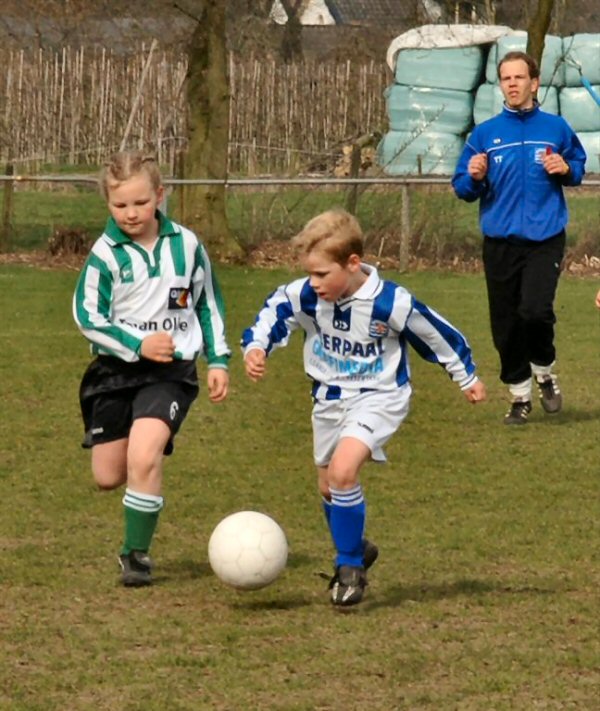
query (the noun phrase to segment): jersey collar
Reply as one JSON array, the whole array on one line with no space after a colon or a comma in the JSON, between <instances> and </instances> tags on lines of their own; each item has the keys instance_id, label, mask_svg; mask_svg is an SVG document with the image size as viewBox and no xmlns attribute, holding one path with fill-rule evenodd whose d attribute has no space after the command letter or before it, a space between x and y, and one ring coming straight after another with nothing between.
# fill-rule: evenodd
<instances>
[{"instance_id":1,"label":"jersey collar","mask_svg":"<svg viewBox=\"0 0 600 711\"><path fill-rule=\"evenodd\" d=\"M108 218L105 228L104 234L110 243L115 244L127 244L134 241L119 228L112 216ZM179 233L173 223L161 212L157 209L155 215L159 222L158 229L158 237L171 237Z\"/></svg>"},{"instance_id":2,"label":"jersey collar","mask_svg":"<svg viewBox=\"0 0 600 711\"><path fill-rule=\"evenodd\" d=\"M376 268L365 263L361 263L361 269L367 276L367 280L360 286L358 290L348 297L344 299L340 299L339 303L347 302L356 299L367 300L374 297L380 288L381 282Z\"/></svg>"},{"instance_id":3,"label":"jersey collar","mask_svg":"<svg viewBox=\"0 0 600 711\"><path fill-rule=\"evenodd\" d=\"M534 103L532 107L524 110L518 109L513 109L507 106L505 102L503 105L503 110L505 114L511 117L518 118L523 118L527 119L537 114L540 110L540 106L537 100L534 98Z\"/></svg>"}]
</instances>

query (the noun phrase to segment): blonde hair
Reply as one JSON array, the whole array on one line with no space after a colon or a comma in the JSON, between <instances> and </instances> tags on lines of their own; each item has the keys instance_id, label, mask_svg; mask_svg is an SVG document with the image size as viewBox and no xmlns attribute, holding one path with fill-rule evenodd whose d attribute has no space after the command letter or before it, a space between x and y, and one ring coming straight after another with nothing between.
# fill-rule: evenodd
<instances>
[{"instance_id":1,"label":"blonde hair","mask_svg":"<svg viewBox=\"0 0 600 711\"><path fill-rule=\"evenodd\" d=\"M352 253L362 257L364 250L364 243L362 230L356 218L346 211L340 208L334 208L318 215L309 221L302 230L291 241L293 247L298 255L307 255L313 251L320 250L334 261L345 266Z\"/></svg>"},{"instance_id":2,"label":"blonde hair","mask_svg":"<svg viewBox=\"0 0 600 711\"><path fill-rule=\"evenodd\" d=\"M108 189L141 173L146 173L154 190L158 190L162 185L161 175L156 161L154 157L138 151L130 151L128 152L118 152L112 155L102 168L99 177L99 189L104 199L108 199Z\"/></svg>"}]
</instances>

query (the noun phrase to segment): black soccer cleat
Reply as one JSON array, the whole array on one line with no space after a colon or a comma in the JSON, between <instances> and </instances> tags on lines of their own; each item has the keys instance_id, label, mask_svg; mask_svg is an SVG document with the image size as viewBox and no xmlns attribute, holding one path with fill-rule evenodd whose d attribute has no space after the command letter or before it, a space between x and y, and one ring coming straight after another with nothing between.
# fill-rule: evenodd
<instances>
[{"instance_id":1,"label":"black soccer cleat","mask_svg":"<svg viewBox=\"0 0 600 711\"><path fill-rule=\"evenodd\" d=\"M377 546L366 538L363 541L363 564L366 572L376 561L379 555L379 550Z\"/></svg>"},{"instance_id":2,"label":"black soccer cleat","mask_svg":"<svg viewBox=\"0 0 600 711\"><path fill-rule=\"evenodd\" d=\"M151 574L153 563L147 552L133 550L128 554L121 554L119 557L119 562L121 569L121 582L126 587L138 587L147 586L152 584L152 578Z\"/></svg>"},{"instance_id":3,"label":"black soccer cleat","mask_svg":"<svg viewBox=\"0 0 600 711\"><path fill-rule=\"evenodd\" d=\"M551 374L539 379L536 378L536 383L538 388L540 400L543 408L548 414L554 414L560 411L562 407L562 396L558 384L557 375Z\"/></svg>"},{"instance_id":4,"label":"black soccer cleat","mask_svg":"<svg viewBox=\"0 0 600 711\"><path fill-rule=\"evenodd\" d=\"M342 565L337 567L335 573L330 582L329 587L331 591L331 599L333 605L340 606L349 606L357 604L361 602L367 582L364 566L356 566Z\"/></svg>"},{"instance_id":5,"label":"black soccer cleat","mask_svg":"<svg viewBox=\"0 0 600 711\"><path fill-rule=\"evenodd\" d=\"M532 410L532 405L530 401L515 401L512 402L509 410L504 418L504 424L509 425L526 425L528 416Z\"/></svg>"}]
</instances>

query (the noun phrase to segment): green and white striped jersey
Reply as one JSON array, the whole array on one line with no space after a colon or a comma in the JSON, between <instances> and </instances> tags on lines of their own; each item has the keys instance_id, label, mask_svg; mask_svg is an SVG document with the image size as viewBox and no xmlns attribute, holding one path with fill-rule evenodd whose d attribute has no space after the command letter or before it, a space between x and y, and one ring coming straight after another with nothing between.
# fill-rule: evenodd
<instances>
[{"instance_id":1,"label":"green and white striped jersey","mask_svg":"<svg viewBox=\"0 0 600 711\"><path fill-rule=\"evenodd\" d=\"M90 343L93 354L116 356L126 362L139 361L142 338L155 332L168 332L176 343L175 359L192 360L203 354L210 366L225 367L231 354L225 335L223 299L206 251L193 232L158 213L159 225L158 238L151 252L137 244L121 231L111 216L108 221L104 232L92 247L78 280L73 301L74 320Z\"/></svg>"}]
</instances>

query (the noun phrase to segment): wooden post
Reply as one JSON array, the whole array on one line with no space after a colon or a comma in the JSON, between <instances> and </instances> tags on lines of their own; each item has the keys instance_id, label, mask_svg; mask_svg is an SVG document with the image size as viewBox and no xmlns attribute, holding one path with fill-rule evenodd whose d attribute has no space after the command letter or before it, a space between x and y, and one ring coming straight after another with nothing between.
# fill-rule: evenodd
<instances>
[{"instance_id":1,"label":"wooden post","mask_svg":"<svg viewBox=\"0 0 600 711\"><path fill-rule=\"evenodd\" d=\"M369 133L359 137L353 142L350 161L350 177L357 178L361 169L362 157L362 149L371 145L375 145L379 138L379 134L373 133ZM359 191L359 185L353 184L349 189L346 201L346 208L349 213L355 214L357 206Z\"/></svg>"},{"instance_id":2,"label":"wooden post","mask_svg":"<svg viewBox=\"0 0 600 711\"><path fill-rule=\"evenodd\" d=\"M410 253L411 232L410 223L410 214L409 189L407 184L401 184L401 226L399 252L399 268L402 272L408 269Z\"/></svg>"},{"instance_id":3,"label":"wooden post","mask_svg":"<svg viewBox=\"0 0 600 711\"><path fill-rule=\"evenodd\" d=\"M350 177L357 178L360 170L361 162L361 147L358 141L353 144L350 159ZM349 187L349 189L346 201L346 209L350 214L355 215L356 211L358 196L358 184L355 183Z\"/></svg>"},{"instance_id":4,"label":"wooden post","mask_svg":"<svg viewBox=\"0 0 600 711\"><path fill-rule=\"evenodd\" d=\"M0 232L0 252L7 252L9 248L13 231L12 224L12 212L14 188L14 180L8 180L4 182L3 193L2 226ZM12 176L14 173L14 168L13 164L9 162L6 166L4 174Z\"/></svg>"}]
</instances>

